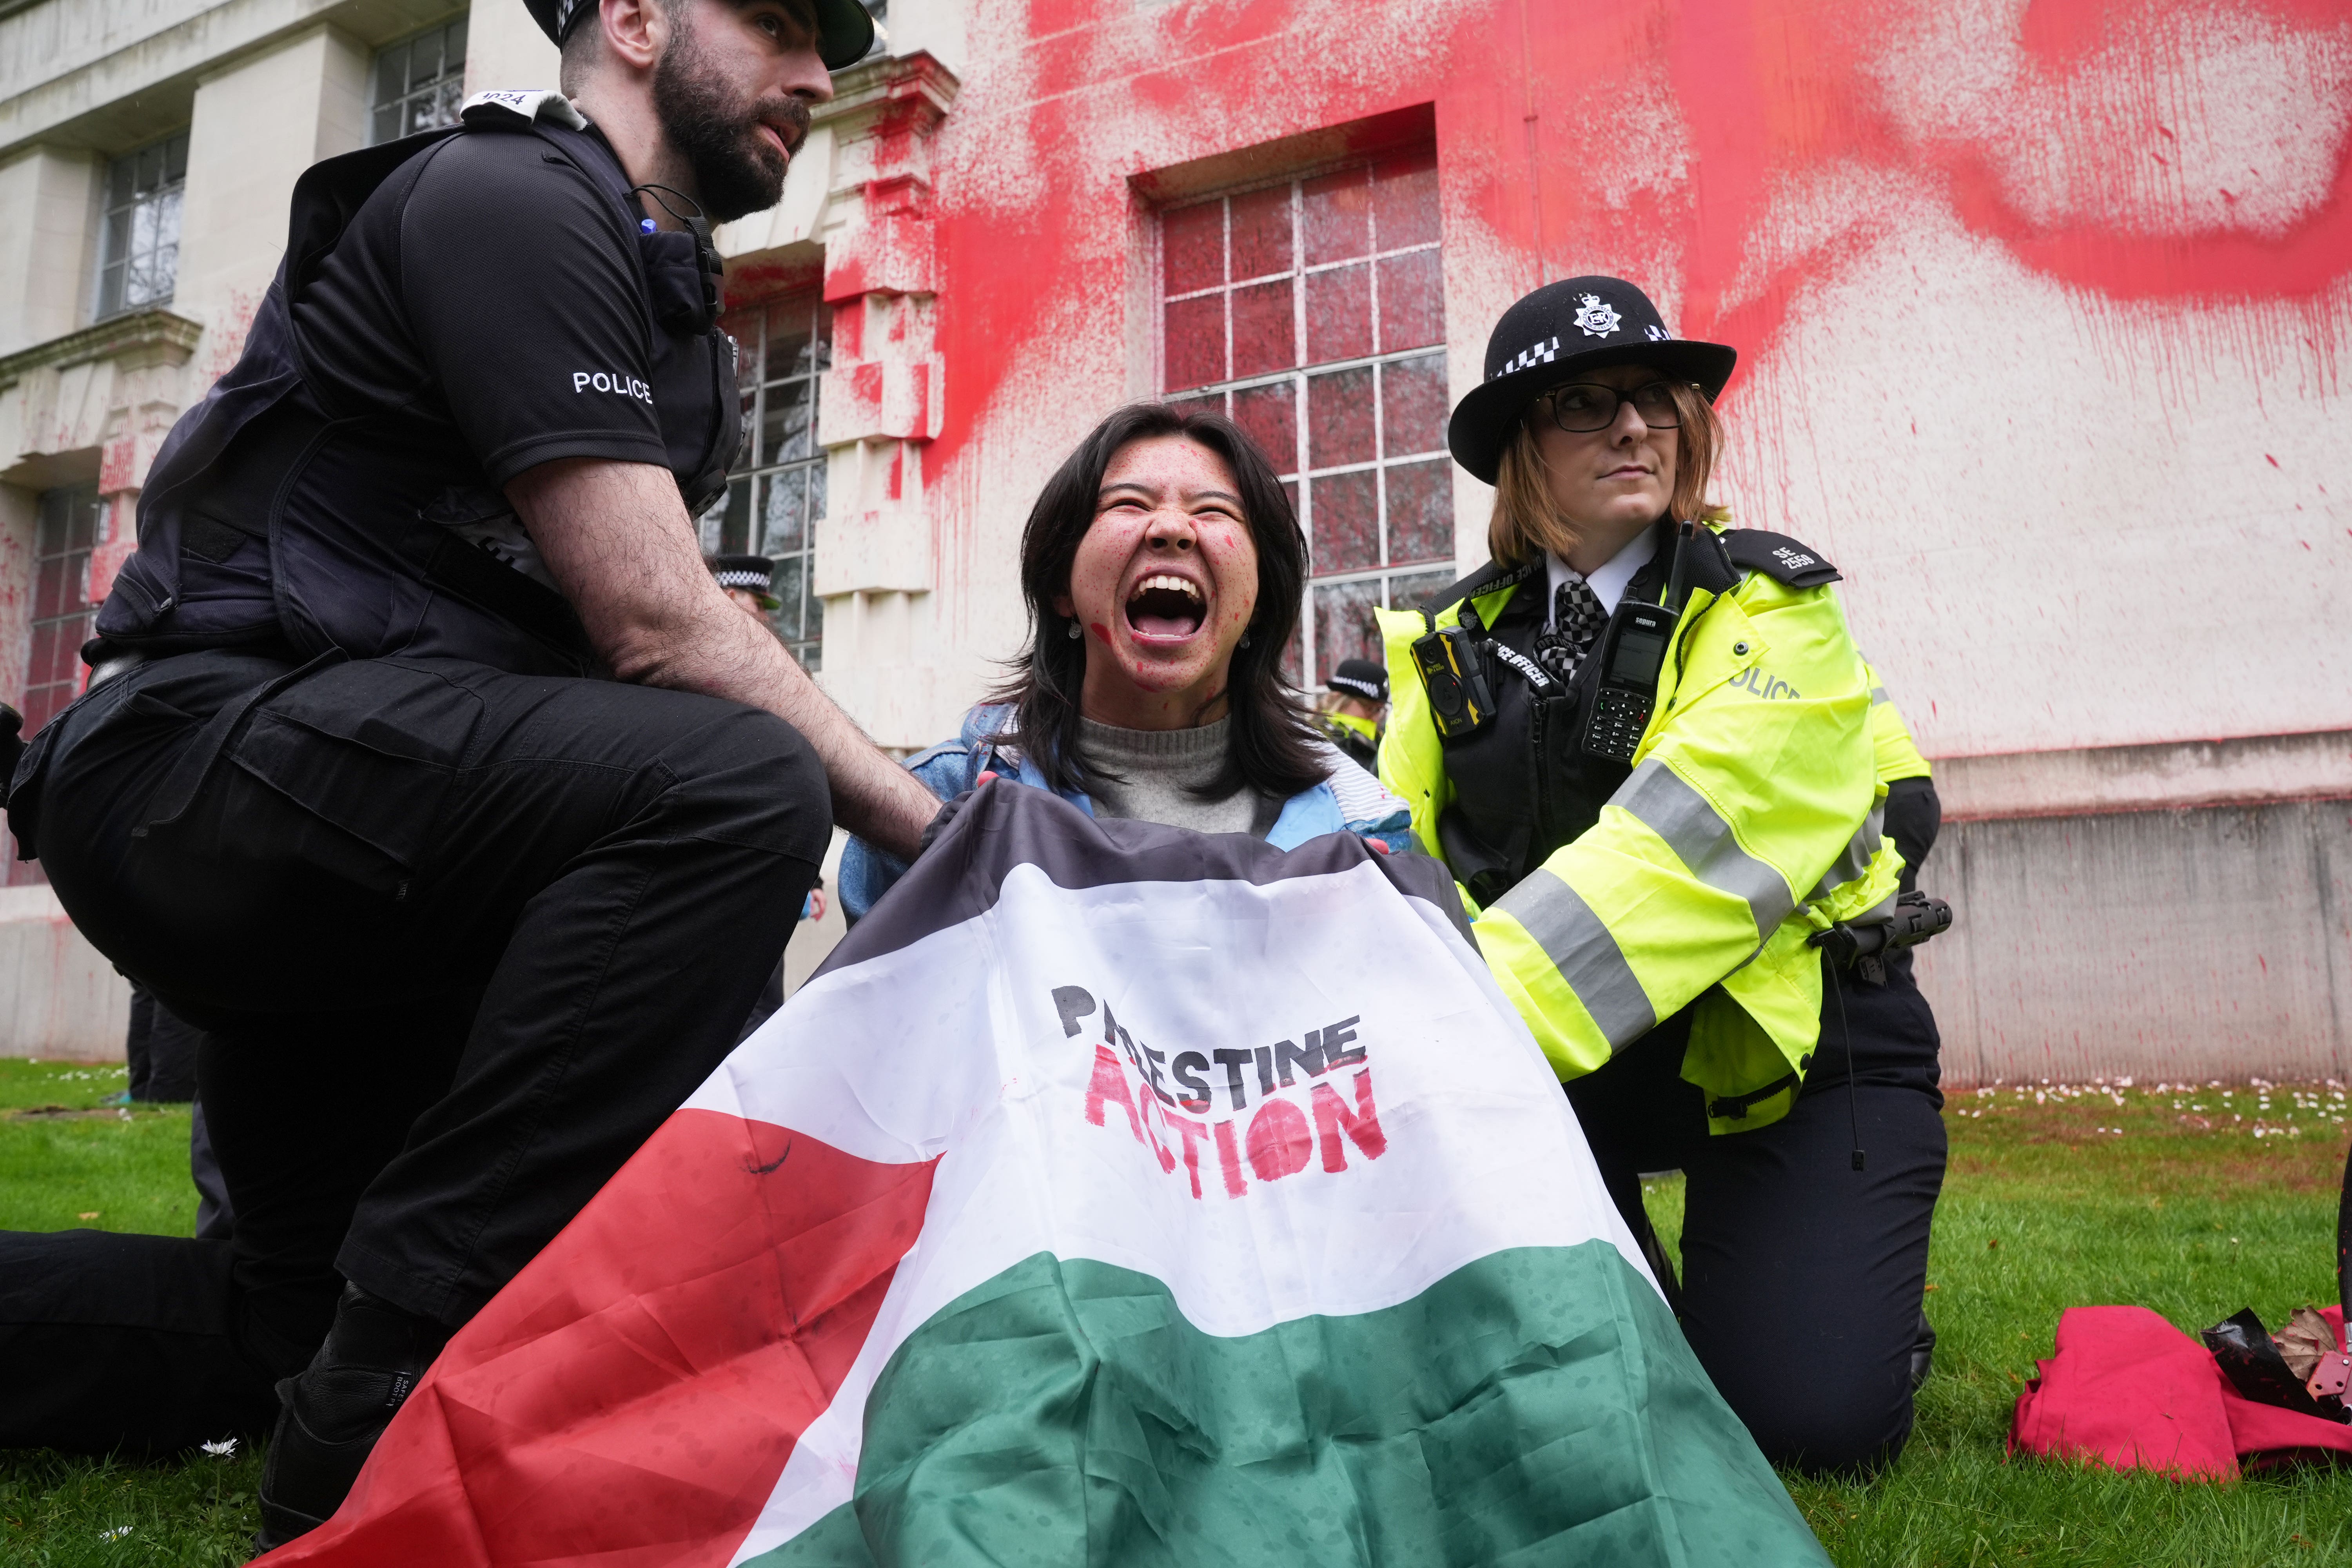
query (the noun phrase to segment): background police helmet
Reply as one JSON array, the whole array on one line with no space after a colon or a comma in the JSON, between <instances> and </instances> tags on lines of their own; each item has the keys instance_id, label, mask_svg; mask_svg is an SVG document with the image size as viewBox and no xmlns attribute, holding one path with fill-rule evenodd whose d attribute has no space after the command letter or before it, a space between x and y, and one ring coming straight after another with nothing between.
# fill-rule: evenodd
<instances>
[{"instance_id":1,"label":"background police helmet","mask_svg":"<svg viewBox=\"0 0 2352 1568\"><path fill-rule=\"evenodd\" d=\"M1382 666L1368 659L1349 658L1340 661L1326 681L1329 689L1360 698L1375 703L1385 703L1389 698L1387 672Z\"/></svg>"},{"instance_id":2,"label":"background police helmet","mask_svg":"<svg viewBox=\"0 0 2352 1568\"><path fill-rule=\"evenodd\" d=\"M1730 377L1738 355L1730 346L1675 338L1646 294L1626 280L1598 275L1575 278L1542 287L1516 302L1496 323L1486 348L1484 382L1457 404L1447 429L1450 451L1465 470L1487 484L1495 483L1502 454L1528 405L1539 394L1580 372L1630 363L1652 365L1671 378L1697 384L1711 403Z\"/></svg>"},{"instance_id":3,"label":"background police helmet","mask_svg":"<svg viewBox=\"0 0 2352 1568\"><path fill-rule=\"evenodd\" d=\"M838 70L865 57L881 30L859 0L813 0L818 33L818 54L828 69ZM524 0L525 5L545 34L560 47L575 25L598 10L597 0Z\"/></svg>"},{"instance_id":4,"label":"background police helmet","mask_svg":"<svg viewBox=\"0 0 2352 1568\"><path fill-rule=\"evenodd\" d=\"M772 611L779 607L780 601L772 589L775 563L765 556L738 553L706 556L706 564L722 588L746 591L754 595L762 609Z\"/></svg>"}]
</instances>

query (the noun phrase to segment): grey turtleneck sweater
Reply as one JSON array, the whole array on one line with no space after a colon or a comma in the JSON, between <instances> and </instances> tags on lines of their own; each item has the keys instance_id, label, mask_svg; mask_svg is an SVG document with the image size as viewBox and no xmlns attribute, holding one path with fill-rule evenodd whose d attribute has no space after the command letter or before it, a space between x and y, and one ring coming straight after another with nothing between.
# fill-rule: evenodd
<instances>
[{"instance_id":1,"label":"grey turtleneck sweater","mask_svg":"<svg viewBox=\"0 0 2352 1568\"><path fill-rule=\"evenodd\" d=\"M1195 728L1167 731L1139 731L1114 727L1080 719L1079 752L1087 775L1087 789L1097 817L1145 821L1205 833L1258 832L1262 803L1257 794L1245 786L1221 801L1204 802L1191 791L1213 780L1224 765L1230 733L1230 718ZM1100 777L1104 770L1124 776L1121 784Z\"/></svg>"}]
</instances>

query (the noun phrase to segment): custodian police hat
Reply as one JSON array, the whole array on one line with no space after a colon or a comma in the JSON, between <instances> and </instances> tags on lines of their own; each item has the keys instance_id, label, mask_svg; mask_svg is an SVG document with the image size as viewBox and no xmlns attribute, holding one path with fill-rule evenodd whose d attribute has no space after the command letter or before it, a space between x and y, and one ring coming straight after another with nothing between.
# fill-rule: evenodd
<instances>
[{"instance_id":1,"label":"custodian police hat","mask_svg":"<svg viewBox=\"0 0 2352 1568\"><path fill-rule=\"evenodd\" d=\"M839 70L865 57L880 29L859 0L813 0L819 37L817 52L828 69ZM527 7L546 35L560 47L578 21L598 10L597 0L523 0Z\"/></svg>"},{"instance_id":2,"label":"custodian police hat","mask_svg":"<svg viewBox=\"0 0 2352 1568\"><path fill-rule=\"evenodd\" d=\"M1484 381L1455 406L1447 430L1450 451L1465 469L1486 483L1495 483L1501 456L1529 405L1540 393L1582 371L1632 363L1655 366L1664 375L1697 384L1711 403L1730 377L1737 355L1729 346L1674 338L1647 296L1628 281L1605 276L1585 276L1547 285L1519 300L1499 320L1486 347Z\"/></svg>"},{"instance_id":3,"label":"custodian police hat","mask_svg":"<svg viewBox=\"0 0 2352 1568\"><path fill-rule=\"evenodd\" d=\"M721 588L746 590L758 596L763 608L773 610L780 603L772 591L775 562L764 556L736 553L706 556L706 563Z\"/></svg>"},{"instance_id":4,"label":"custodian police hat","mask_svg":"<svg viewBox=\"0 0 2352 1568\"><path fill-rule=\"evenodd\" d=\"M1327 679L1328 688L1343 690L1374 702L1386 702L1389 697L1387 672L1382 666L1370 660L1352 658L1341 660Z\"/></svg>"}]
</instances>

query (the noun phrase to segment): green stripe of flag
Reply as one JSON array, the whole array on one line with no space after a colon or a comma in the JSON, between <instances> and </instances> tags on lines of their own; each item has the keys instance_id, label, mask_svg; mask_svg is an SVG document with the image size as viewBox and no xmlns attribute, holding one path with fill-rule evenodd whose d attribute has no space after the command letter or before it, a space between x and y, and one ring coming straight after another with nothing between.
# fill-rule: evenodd
<instances>
[{"instance_id":1,"label":"green stripe of flag","mask_svg":"<svg viewBox=\"0 0 2352 1568\"><path fill-rule=\"evenodd\" d=\"M1411 1301L1360 1315L1307 1317L1239 1338L1214 1338L1189 1325L1160 1281L1110 1265L1035 1255L961 1297L899 1346L870 1394L855 1499L755 1563L761 1568L818 1563L1243 1564L1402 1563L1822 1564L1827 1561L1754 1444L1708 1383L1656 1292L1605 1240L1570 1247L1507 1250L1461 1268Z\"/></svg>"}]
</instances>

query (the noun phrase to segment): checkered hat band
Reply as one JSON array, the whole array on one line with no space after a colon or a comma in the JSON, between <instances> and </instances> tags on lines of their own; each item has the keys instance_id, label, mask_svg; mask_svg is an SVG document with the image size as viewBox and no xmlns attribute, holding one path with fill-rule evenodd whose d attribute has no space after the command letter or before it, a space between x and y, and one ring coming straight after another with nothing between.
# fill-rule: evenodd
<instances>
[{"instance_id":1,"label":"checkered hat band","mask_svg":"<svg viewBox=\"0 0 2352 1568\"><path fill-rule=\"evenodd\" d=\"M751 589L766 593L771 589L772 580L769 574L748 569L730 569L715 573L716 581L723 587Z\"/></svg>"},{"instance_id":2,"label":"checkered hat band","mask_svg":"<svg viewBox=\"0 0 2352 1568\"><path fill-rule=\"evenodd\" d=\"M1372 682L1357 678L1334 674L1328 679L1327 685L1331 688L1349 690L1369 700L1379 700L1381 694Z\"/></svg>"}]
</instances>

